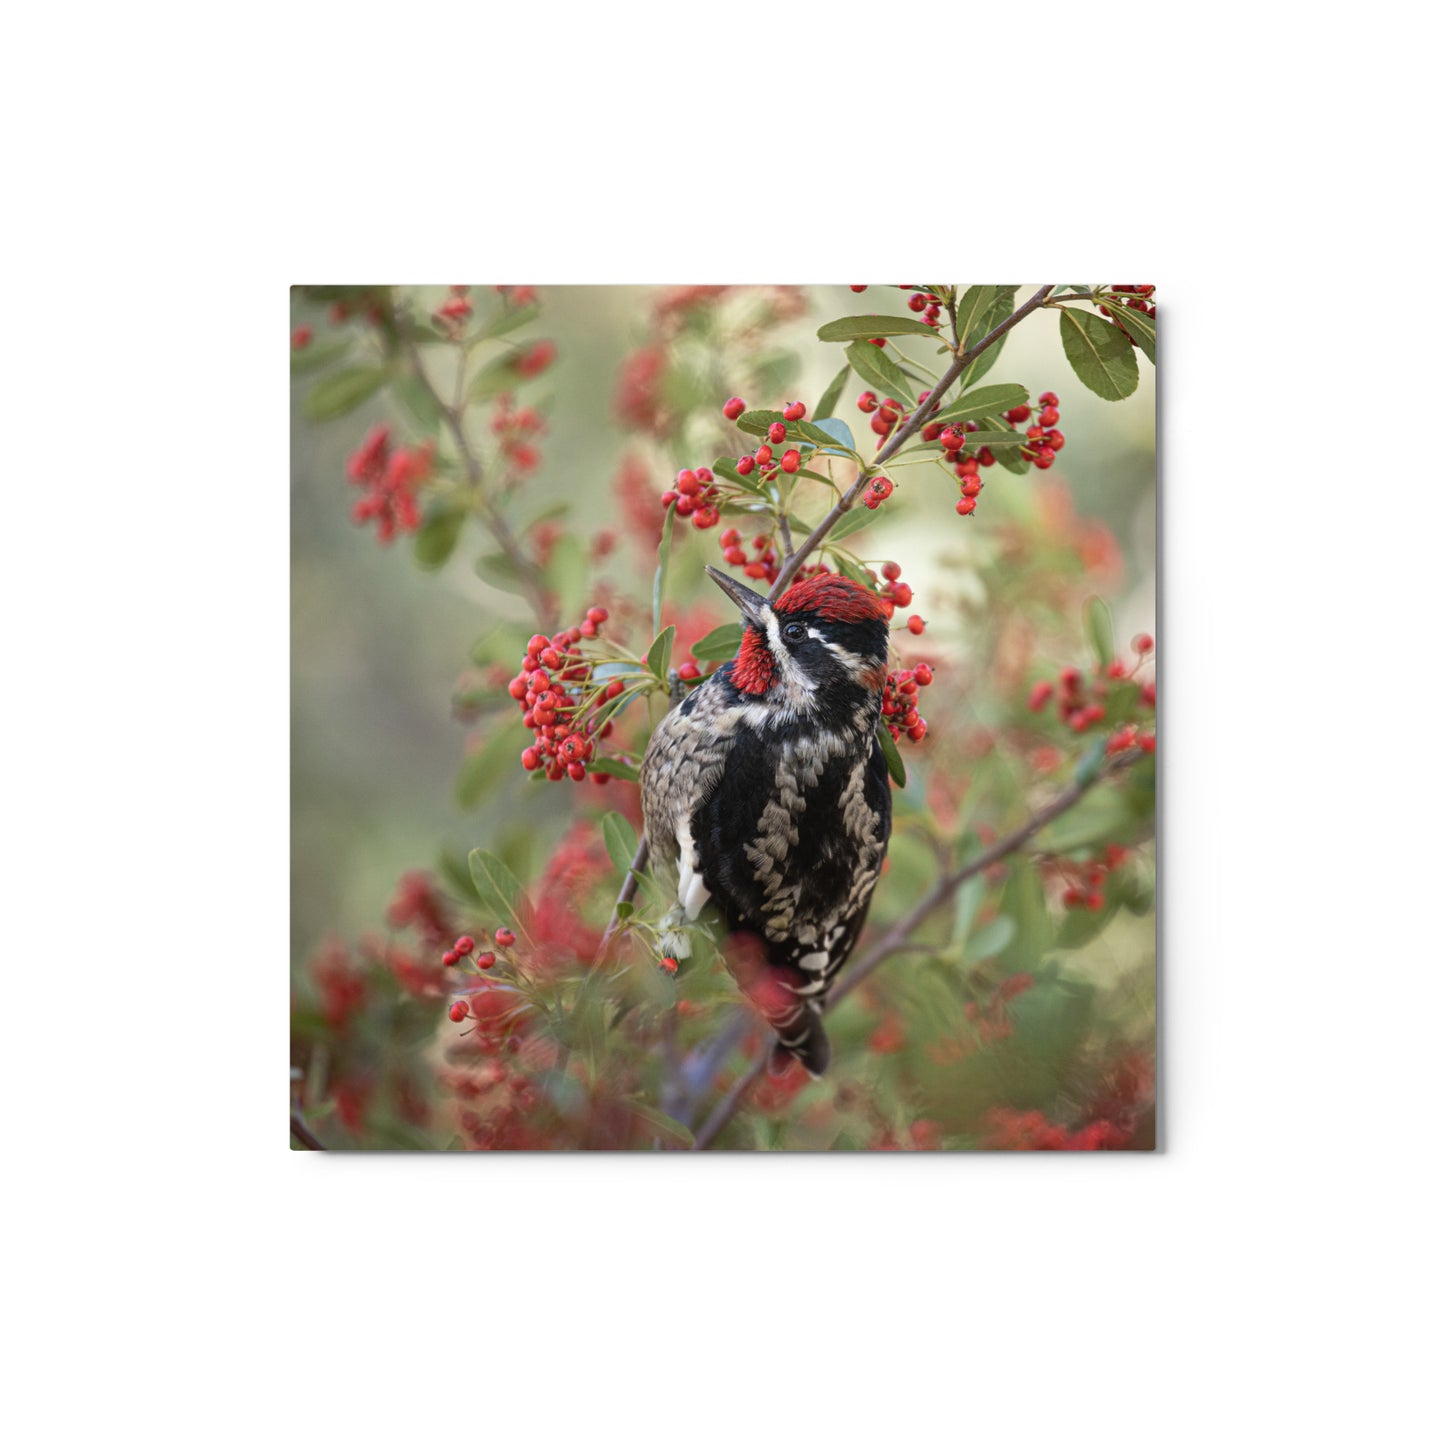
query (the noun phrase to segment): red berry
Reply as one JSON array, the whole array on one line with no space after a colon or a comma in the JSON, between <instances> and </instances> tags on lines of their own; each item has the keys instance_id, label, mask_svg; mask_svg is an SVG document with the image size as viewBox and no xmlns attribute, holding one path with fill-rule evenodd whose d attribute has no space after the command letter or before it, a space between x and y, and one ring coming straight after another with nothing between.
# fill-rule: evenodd
<instances>
[{"instance_id":1,"label":"red berry","mask_svg":"<svg viewBox=\"0 0 1445 1445\"><path fill-rule=\"evenodd\" d=\"M871 344L881 349L886 346L886 342L885 338L869 338L870 344Z\"/></svg>"},{"instance_id":2,"label":"red berry","mask_svg":"<svg viewBox=\"0 0 1445 1445\"><path fill-rule=\"evenodd\" d=\"M1018 405L1006 411L1005 416L1009 422L1017 424L1029 420L1031 414L1031 408L1027 405Z\"/></svg>"},{"instance_id":3,"label":"red berry","mask_svg":"<svg viewBox=\"0 0 1445 1445\"><path fill-rule=\"evenodd\" d=\"M689 469L680 472L675 483L676 489L682 496L695 497L702 491L702 485L694 472Z\"/></svg>"},{"instance_id":4,"label":"red berry","mask_svg":"<svg viewBox=\"0 0 1445 1445\"><path fill-rule=\"evenodd\" d=\"M1154 645L1152 637L1146 633L1141 633L1134 637L1132 644L1133 648L1137 653L1146 654L1152 650Z\"/></svg>"},{"instance_id":5,"label":"red berry","mask_svg":"<svg viewBox=\"0 0 1445 1445\"><path fill-rule=\"evenodd\" d=\"M756 462L755 458L750 454L740 456L735 467L740 476L748 476L755 468Z\"/></svg>"},{"instance_id":6,"label":"red berry","mask_svg":"<svg viewBox=\"0 0 1445 1445\"><path fill-rule=\"evenodd\" d=\"M461 1023L468 1015L468 1006L465 1002L458 1000L452 1004L449 1010L449 1017L453 1023Z\"/></svg>"},{"instance_id":7,"label":"red berry","mask_svg":"<svg viewBox=\"0 0 1445 1445\"><path fill-rule=\"evenodd\" d=\"M723 413L728 420L736 420L746 409L746 403L739 397L732 397L723 405Z\"/></svg>"},{"instance_id":8,"label":"red berry","mask_svg":"<svg viewBox=\"0 0 1445 1445\"><path fill-rule=\"evenodd\" d=\"M960 490L964 499L976 498L980 493L984 485L976 475L970 475L962 482Z\"/></svg>"},{"instance_id":9,"label":"red berry","mask_svg":"<svg viewBox=\"0 0 1445 1445\"><path fill-rule=\"evenodd\" d=\"M870 413L878 410L878 399L876 393L870 389L861 393L857 399L857 406L860 411Z\"/></svg>"},{"instance_id":10,"label":"red berry","mask_svg":"<svg viewBox=\"0 0 1445 1445\"><path fill-rule=\"evenodd\" d=\"M1036 713L1041 711L1053 693L1053 683L1042 681L1035 684L1030 692L1027 705L1030 711Z\"/></svg>"},{"instance_id":11,"label":"red berry","mask_svg":"<svg viewBox=\"0 0 1445 1445\"><path fill-rule=\"evenodd\" d=\"M1039 400L1040 405L1044 407L1057 407L1059 404L1059 399L1057 395L1051 391L1046 391L1040 395Z\"/></svg>"},{"instance_id":12,"label":"red berry","mask_svg":"<svg viewBox=\"0 0 1445 1445\"><path fill-rule=\"evenodd\" d=\"M769 425L767 435L770 442L774 444L779 444L786 438L786 425L781 422L776 422Z\"/></svg>"},{"instance_id":13,"label":"red berry","mask_svg":"<svg viewBox=\"0 0 1445 1445\"><path fill-rule=\"evenodd\" d=\"M292 332L291 343L293 350L304 350L311 342L313 338L313 332L310 326L299 326Z\"/></svg>"},{"instance_id":14,"label":"red berry","mask_svg":"<svg viewBox=\"0 0 1445 1445\"><path fill-rule=\"evenodd\" d=\"M512 946L516 942L516 937L513 931L504 927L497 930L494 936L497 945L504 948Z\"/></svg>"},{"instance_id":15,"label":"red berry","mask_svg":"<svg viewBox=\"0 0 1445 1445\"><path fill-rule=\"evenodd\" d=\"M1056 454L1053 450L1045 445L1033 460L1034 466L1039 469L1048 469L1054 464Z\"/></svg>"},{"instance_id":16,"label":"red berry","mask_svg":"<svg viewBox=\"0 0 1445 1445\"><path fill-rule=\"evenodd\" d=\"M774 454L772 447L765 443L759 446L754 455L756 462L760 465L766 465L771 462Z\"/></svg>"},{"instance_id":17,"label":"red berry","mask_svg":"<svg viewBox=\"0 0 1445 1445\"><path fill-rule=\"evenodd\" d=\"M1057 407L1047 406L1040 411L1038 420L1046 428L1055 426L1061 417Z\"/></svg>"},{"instance_id":18,"label":"red berry","mask_svg":"<svg viewBox=\"0 0 1445 1445\"><path fill-rule=\"evenodd\" d=\"M475 962L478 968L484 970L489 969L494 965L496 957L494 953L490 951L486 951L477 955Z\"/></svg>"},{"instance_id":19,"label":"red berry","mask_svg":"<svg viewBox=\"0 0 1445 1445\"><path fill-rule=\"evenodd\" d=\"M586 616L587 620L597 626L599 626L608 620L609 612L604 608L595 606L588 609Z\"/></svg>"},{"instance_id":20,"label":"red berry","mask_svg":"<svg viewBox=\"0 0 1445 1445\"><path fill-rule=\"evenodd\" d=\"M901 575L901 566L892 560L884 563L881 570L884 578L889 581L895 581L899 579Z\"/></svg>"},{"instance_id":21,"label":"red berry","mask_svg":"<svg viewBox=\"0 0 1445 1445\"><path fill-rule=\"evenodd\" d=\"M783 409L783 416L788 421L802 420L808 409L804 403L795 401Z\"/></svg>"},{"instance_id":22,"label":"red berry","mask_svg":"<svg viewBox=\"0 0 1445 1445\"><path fill-rule=\"evenodd\" d=\"M914 635L921 635L925 629L925 621L921 616L915 615L909 618L907 624L908 630Z\"/></svg>"},{"instance_id":23,"label":"red berry","mask_svg":"<svg viewBox=\"0 0 1445 1445\"><path fill-rule=\"evenodd\" d=\"M930 666L925 663L920 663L913 669L915 680L919 687L931 685L934 675Z\"/></svg>"},{"instance_id":24,"label":"red berry","mask_svg":"<svg viewBox=\"0 0 1445 1445\"><path fill-rule=\"evenodd\" d=\"M670 975L676 975L678 968L678 959L671 957L664 957L660 962L660 967Z\"/></svg>"},{"instance_id":25,"label":"red berry","mask_svg":"<svg viewBox=\"0 0 1445 1445\"><path fill-rule=\"evenodd\" d=\"M466 956L473 952L476 944L470 935L462 935L455 941L454 948L458 956Z\"/></svg>"},{"instance_id":26,"label":"red berry","mask_svg":"<svg viewBox=\"0 0 1445 1445\"><path fill-rule=\"evenodd\" d=\"M460 959L460 955L454 950L448 950L443 956L442 961L444 965L449 967L457 964Z\"/></svg>"},{"instance_id":27,"label":"red berry","mask_svg":"<svg viewBox=\"0 0 1445 1445\"><path fill-rule=\"evenodd\" d=\"M895 584L892 590L891 599L898 607L907 606L913 599L913 590L909 584L900 582Z\"/></svg>"},{"instance_id":28,"label":"red berry","mask_svg":"<svg viewBox=\"0 0 1445 1445\"><path fill-rule=\"evenodd\" d=\"M790 474L798 470L800 463L800 453L794 449L790 449L782 455L780 464L783 471Z\"/></svg>"},{"instance_id":29,"label":"red berry","mask_svg":"<svg viewBox=\"0 0 1445 1445\"><path fill-rule=\"evenodd\" d=\"M977 504L976 496L963 496L955 505L956 512L960 515L970 515L976 510Z\"/></svg>"},{"instance_id":30,"label":"red berry","mask_svg":"<svg viewBox=\"0 0 1445 1445\"><path fill-rule=\"evenodd\" d=\"M850 285L850 290L855 293L861 293L867 289L866 285Z\"/></svg>"}]
</instances>

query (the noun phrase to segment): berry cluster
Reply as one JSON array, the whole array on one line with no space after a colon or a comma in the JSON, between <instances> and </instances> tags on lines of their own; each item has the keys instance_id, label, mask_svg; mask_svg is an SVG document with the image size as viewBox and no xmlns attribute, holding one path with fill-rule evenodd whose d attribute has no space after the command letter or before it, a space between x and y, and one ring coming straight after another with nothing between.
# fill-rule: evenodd
<instances>
[{"instance_id":1,"label":"berry cluster","mask_svg":"<svg viewBox=\"0 0 1445 1445\"><path fill-rule=\"evenodd\" d=\"M513 409L511 393L504 393L496 399L490 424L492 432L498 437L502 454L511 471L519 475L524 475L534 470L542 459L536 446L528 439L545 434L546 424L543 418L534 408L527 406Z\"/></svg>"},{"instance_id":2,"label":"berry cluster","mask_svg":"<svg viewBox=\"0 0 1445 1445\"><path fill-rule=\"evenodd\" d=\"M779 558L772 538L764 535L755 536L750 543L755 555L750 559L742 544L743 539L737 528L729 527L720 534L719 543L725 560L729 565L741 567L746 577L771 583L776 580L779 573Z\"/></svg>"},{"instance_id":3,"label":"berry cluster","mask_svg":"<svg viewBox=\"0 0 1445 1445\"><path fill-rule=\"evenodd\" d=\"M913 742L919 742L925 737L928 727L926 720L918 713L918 689L930 685L935 677L931 667L925 663L920 663L911 668L890 671L886 680L882 708L883 720L895 742L904 734Z\"/></svg>"},{"instance_id":4,"label":"berry cluster","mask_svg":"<svg viewBox=\"0 0 1445 1445\"><path fill-rule=\"evenodd\" d=\"M1129 332L1125 324L1127 318L1124 314L1128 309L1144 314L1153 319L1158 308L1149 302L1156 289L1155 285L1114 285L1108 289L1118 297L1132 297L1121 304L1102 304L1097 308L1106 317L1137 347L1139 342Z\"/></svg>"},{"instance_id":5,"label":"berry cluster","mask_svg":"<svg viewBox=\"0 0 1445 1445\"><path fill-rule=\"evenodd\" d=\"M909 297L907 304L910 311L921 314L921 319L928 325L937 330L941 325L940 314L940 303L936 295L930 290L922 290L900 285L900 289L914 291Z\"/></svg>"},{"instance_id":6,"label":"berry cluster","mask_svg":"<svg viewBox=\"0 0 1445 1445\"><path fill-rule=\"evenodd\" d=\"M391 446L389 428L379 425L373 429L347 463L348 481L367 490L352 508L353 521L363 525L375 520L378 540L384 544L391 542L397 531L415 532L421 523L416 490L430 475L434 449L430 440L414 450Z\"/></svg>"},{"instance_id":7,"label":"berry cluster","mask_svg":"<svg viewBox=\"0 0 1445 1445\"><path fill-rule=\"evenodd\" d=\"M1050 1122L1042 1112L995 1108L988 1113L989 1131L982 1140L983 1148L1004 1150L1071 1151L1115 1150L1125 1147L1132 1137L1132 1131L1109 1119L1095 1120L1074 1131Z\"/></svg>"},{"instance_id":8,"label":"berry cluster","mask_svg":"<svg viewBox=\"0 0 1445 1445\"><path fill-rule=\"evenodd\" d=\"M673 487L663 493L660 500L664 509L676 502L678 516L690 517L694 526L700 530L706 530L717 525L721 515L719 507L721 500L713 471L704 465L696 468L685 468L677 474Z\"/></svg>"},{"instance_id":9,"label":"berry cluster","mask_svg":"<svg viewBox=\"0 0 1445 1445\"><path fill-rule=\"evenodd\" d=\"M474 308L468 297L470 286L450 286L448 297L433 313L433 318L453 342L459 339L466 321L472 316Z\"/></svg>"},{"instance_id":10,"label":"berry cluster","mask_svg":"<svg viewBox=\"0 0 1445 1445\"><path fill-rule=\"evenodd\" d=\"M1007 1010L1008 1003L1021 994L1033 988L1035 983L1033 975L1021 972L1006 977L993 988L982 1002L970 1001L964 1007L965 1016L974 1024L981 1043L993 1042L1010 1037L1014 1029Z\"/></svg>"},{"instance_id":11,"label":"berry cluster","mask_svg":"<svg viewBox=\"0 0 1445 1445\"><path fill-rule=\"evenodd\" d=\"M576 646L585 638L594 638L609 615L603 607L591 607L582 624L560 631L549 638L538 633L529 639L520 672L508 682L508 691L523 711L523 724L535 733L535 742L520 755L526 771L544 770L547 778L556 782L567 776L577 782L588 776L587 767L595 752L594 736L606 738L612 729L609 721L598 727L595 708L623 691L623 681L616 679L587 693L592 667ZM594 774L595 781L605 781L607 774Z\"/></svg>"},{"instance_id":12,"label":"berry cluster","mask_svg":"<svg viewBox=\"0 0 1445 1445\"><path fill-rule=\"evenodd\" d=\"M1121 844L1109 844L1096 856L1082 862L1065 859L1054 859L1053 866L1066 883L1061 897L1065 908L1099 912L1105 905L1103 890L1109 874L1126 861L1129 851Z\"/></svg>"},{"instance_id":13,"label":"berry cluster","mask_svg":"<svg viewBox=\"0 0 1445 1445\"><path fill-rule=\"evenodd\" d=\"M890 561L885 563L881 569L884 581L879 590L880 597L885 605L888 617L892 617L895 608L911 605L914 595L911 585L901 580L901 568L898 563Z\"/></svg>"},{"instance_id":14,"label":"berry cluster","mask_svg":"<svg viewBox=\"0 0 1445 1445\"><path fill-rule=\"evenodd\" d=\"M1132 667L1117 658L1098 670L1093 682L1087 684L1080 669L1066 666L1059 673L1057 683L1043 680L1035 684L1028 695L1028 709L1037 713L1057 694L1058 716L1074 733L1083 733L1106 722L1111 728L1105 752L1118 753L1135 746L1150 754L1156 746L1154 732L1142 730L1143 723L1130 719L1141 707L1152 711L1156 701L1156 685L1152 678L1139 683L1134 680L1153 649L1153 639L1147 634L1138 634L1132 644L1136 656Z\"/></svg>"}]
</instances>

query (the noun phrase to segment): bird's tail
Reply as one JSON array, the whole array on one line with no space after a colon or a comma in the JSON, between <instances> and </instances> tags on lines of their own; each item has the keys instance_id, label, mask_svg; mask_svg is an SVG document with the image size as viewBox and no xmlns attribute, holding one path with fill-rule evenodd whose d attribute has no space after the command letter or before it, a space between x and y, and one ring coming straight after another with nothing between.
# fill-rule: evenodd
<instances>
[{"instance_id":1,"label":"bird's tail","mask_svg":"<svg viewBox=\"0 0 1445 1445\"><path fill-rule=\"evenodd\" d=\"M801 1012L795 1020L770 1020L778 1036L769 1059L769 1071L776 1076L786 1072L793 1058L798 1059L813 1078L819 1078L826 1070L831 1058L831 1047L820 1016L807 1007L799 1005Z\"/></svg>"}]
</instances>

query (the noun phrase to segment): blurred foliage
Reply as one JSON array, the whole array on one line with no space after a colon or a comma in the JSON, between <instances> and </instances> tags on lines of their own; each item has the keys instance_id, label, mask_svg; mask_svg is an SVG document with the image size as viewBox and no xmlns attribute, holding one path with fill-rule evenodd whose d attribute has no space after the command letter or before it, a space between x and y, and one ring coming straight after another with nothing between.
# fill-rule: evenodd
<instances>
[{"instance_id":1,"label":"blurred foliage","mask_svg":"<svg viewBox=\"0 0 1445 1445\"><path fill-rule=\"evenodd\" d=\"M640 827L633 767L665 702L666 661L707 671L736 647L735 618L702 573L730 525L774 545L778 511L811 528L871 452L859 390L924 385L937 348L905 288L547 288L304 287L293 291L293 1109L327 1148L679 1148L761 1047L730 977L704 944L675 977L659 967L655 922L666 887L644 872L613 961L592 967ZM827 564L874 582L891 559L905 578L895 636L900 668L930 667L927 738L901 742L907 781L895 794L895 836L871 915L874 931L902 917L935 882L1102 764L1107 750L1152 740L1153 654L1128 642L1154 627L1153 323L1115 296L1039 311L973 364L944 404L982 397L970 422L1000 441L973 516L955 515L959 484L925 447L888 470L895 489L877 511L853 510L830 539ZM829 1017L835 1064L824 1082L764 1078L716 1141L721 1148L1152 1148L1154 1013L1153 757L1100 784L1016 854L969 881ZM518 762L531 737L508 690L531 636L582 625L599 704L618 709L583 782L548 782ZM734 394L769 412L800 396L809 421L789 426L812 477L780 492L721 464L756 442L771 420L727 422L719 408ZM1021 460L1005 404L1056 391L1067 443L1046 471ZM718 467L719 527L698 529L660 502L680 468ZM987 285L950 291L964 342L984 337L1028 292ZM465 964L441 961L463 931L476 940Z\"/></svg>"}]
</instances>

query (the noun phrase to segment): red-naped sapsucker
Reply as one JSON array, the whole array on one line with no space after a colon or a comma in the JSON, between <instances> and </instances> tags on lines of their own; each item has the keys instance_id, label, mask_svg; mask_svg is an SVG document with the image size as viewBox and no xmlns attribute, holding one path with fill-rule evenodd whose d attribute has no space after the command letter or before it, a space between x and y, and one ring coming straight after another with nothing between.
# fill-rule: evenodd
<instances>
[{"instance_id":1,"label":"red-naped sapsucker","mask_svg":"<svg viewBox=\"0 0 1445 1445\"><path fill-rule=\"evenodd\" d=\"M775 1066L795 1055L814 1076L824 1072L831 1052L820 1016L830 985L857 941L883 864L891 827L891 799L885 762L876 735L887 672L887 609L872 591L842 576L821 573L795 585L774 604L710 566L707 571L743 612L743 639L736 658L718 669L658 724L647 747L640 774L645 830L653 856L678 868L678 913L691 923L711 900L731 936L724 951L731 971L776 1032Z\"/></svg>"}]
</instances>

